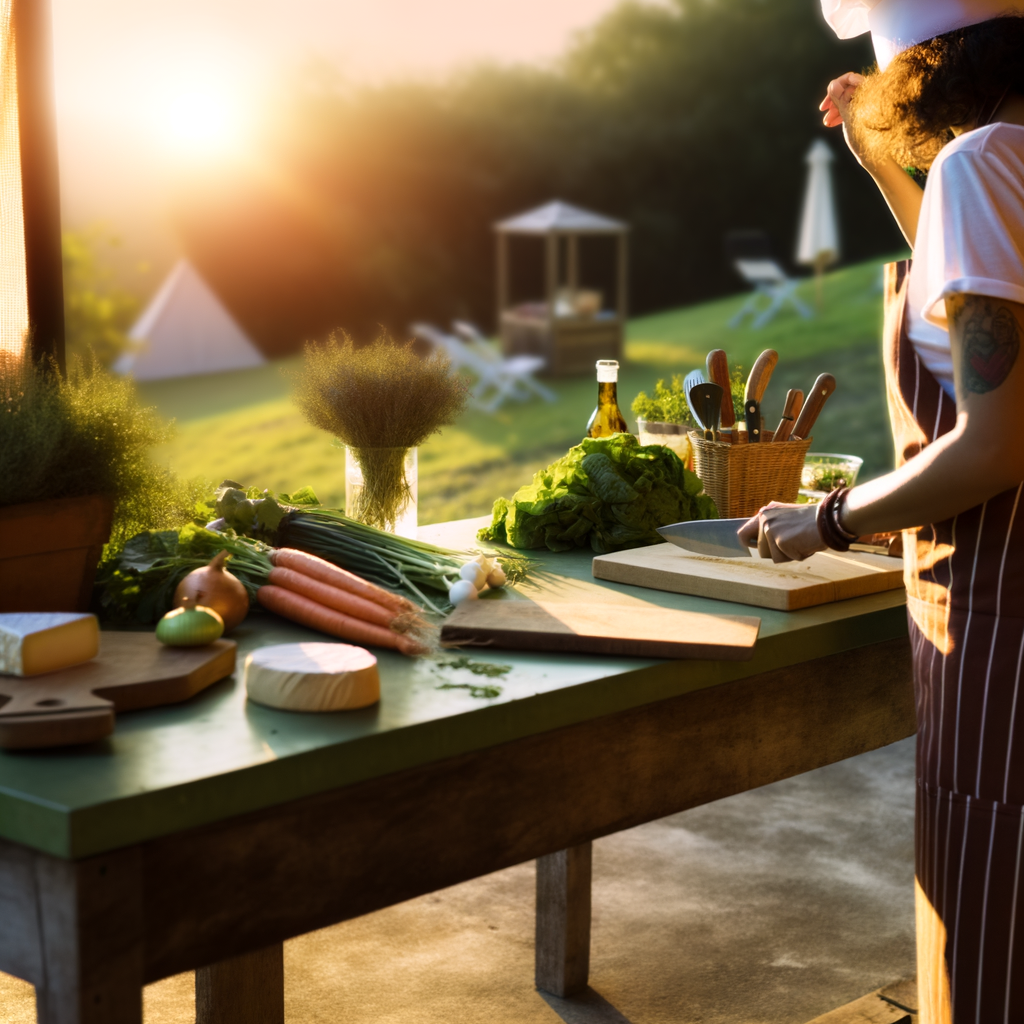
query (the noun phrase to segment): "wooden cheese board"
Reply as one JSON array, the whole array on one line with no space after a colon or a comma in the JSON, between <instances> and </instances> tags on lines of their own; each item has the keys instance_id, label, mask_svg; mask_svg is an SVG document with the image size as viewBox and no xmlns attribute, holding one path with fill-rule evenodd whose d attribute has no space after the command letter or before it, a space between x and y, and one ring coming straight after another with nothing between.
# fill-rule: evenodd
<instances>
[{"instance_id":1,"label":"wooden cheese board","mask_svg":"<svg viewBox=\"0 0 1024 1024\"><path fill-rule=\"evenodd\" d=\"M535 651L588 653L659 658L745 660L751 659L761 623L757 617L705 614L636 603L568 603L549 601L479 600L465 602L456 608L441 629L442 644Z\"/></svg>"},{"instance_id":2,"label":"wooden cheese board","mask_svg":"<svg viewBox=\"0 0 1024 1024\"><path fill-rule=\"evenodd\" d=\"M796 610L903 587L903 561L889 556L864 552L818 552L802 562L774 563L751 550L752 558L730 558L699 555L667 543L594 557L593 576L614 582L785 611Z\"/></svg>"},{"instance_id":3,"label":"wooden cheese board","mask_svg":"<svg viewBox=\"0 0 1024 1024\"><path fill-rule=\"evenodd\" d=\"M172 648L159 643L152 633L106 632L100 633L100 652L94 660L65 670L26 678L0 675L0 749L49 747L91 742L108 735L114 731L115 713L183 701L234 672L237 643L223 639L202 647Z\"/></svg>"}]
</instances>

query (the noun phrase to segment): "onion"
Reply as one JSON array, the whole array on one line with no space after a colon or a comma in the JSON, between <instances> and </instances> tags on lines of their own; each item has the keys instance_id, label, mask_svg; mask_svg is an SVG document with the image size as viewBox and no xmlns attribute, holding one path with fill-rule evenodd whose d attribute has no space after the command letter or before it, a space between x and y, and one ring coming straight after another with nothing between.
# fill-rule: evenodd
<instances>
[{"instance_id":1,"label":"onion","mask_svg":"<svg viewBox=\"0 0 1024 1024\"><path fill-rule=\"evenodd\" d=\"M467 600L473 600L478 598L478 591L476 585L470 580L460 579L452 585L449 591L449 599L452 604L456 606Z\"/></svg>"},{"instance_id":2,"label":"onion","mask_svg":"<svg viewBox=\"0 0 1024 1024\"><path fill-rule=\"evenodd\" d=\"M180 608L188 597L194 604L213 609L223 621L225 631L230 631L243 621L249 611L249 598L244 585L223 567L228 553L221 550L207 566L192 571L179 584L174 593L174 604Z\"/></svg>"},{"instance_id":3,"label":"onion","mask_svg":"<svg viewBox=\"0 0 1024 1024\"><path fill-rule=\"evenodd\" d=\"M186 596L184 606L173 609L161 619L156 628L156 638L167 646L178 646L182 647L206 645L220 638L224 631L224 622L217 612L209 607L195 606L190 598Z\"/></svg>"},{"instance_id":4,"label":"onion","mask_svg":"<svg viewBox=\"0 0 1024 1024\"><path fill-rule=\"evenodd\" d=\"M507 580L506 574L500 565L496 565L488 576L486 581L489 586L493 588L504 586Z\"/></svg>"},{"instance_id":5,"label":"onion","mask_svg":"<svg viewBox=\"0 0 1024 1024\"><path fill-rule=\"evenodd\" d=\"M466 563L461 567L459 575L462 580L466 580L472 583L478 590L482 589L486 584L487 574L479 563L475 561L471 561Z\"/></svg>"}]
</instances>

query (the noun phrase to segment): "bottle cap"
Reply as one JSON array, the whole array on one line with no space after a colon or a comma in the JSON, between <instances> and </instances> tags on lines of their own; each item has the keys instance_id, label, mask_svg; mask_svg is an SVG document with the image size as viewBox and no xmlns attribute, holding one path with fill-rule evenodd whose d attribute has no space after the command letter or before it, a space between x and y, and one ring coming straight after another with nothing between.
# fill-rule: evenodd
<instances>
[{"instance_id":1,"label":"bottle cap","mask_svg":"<svg viewBox=\"0 0 1024 1024\"><path fill-rule=\"evenodd\" d=\"M599 360L596 362L597 378L598 383L616 383L619 369L619 364L617 360Z\"/></svg>"}]
</instances>

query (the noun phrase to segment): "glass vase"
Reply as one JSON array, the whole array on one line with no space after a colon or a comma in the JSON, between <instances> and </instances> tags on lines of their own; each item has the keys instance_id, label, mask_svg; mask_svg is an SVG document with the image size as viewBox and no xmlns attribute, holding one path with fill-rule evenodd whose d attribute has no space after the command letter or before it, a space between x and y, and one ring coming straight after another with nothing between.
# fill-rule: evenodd
<instances>
[{"instance_id":1,"label":"glass vase","mask_svg":"<svg viewBox=\"0 0 1024 1024\"><path fill-rule=\"evenodd\" d=\"M345 498L346 513L359 521L410 539L417 539L418 467L417 448L358 448L347 447L346 451Z\"/></svg>"}]
</instances>

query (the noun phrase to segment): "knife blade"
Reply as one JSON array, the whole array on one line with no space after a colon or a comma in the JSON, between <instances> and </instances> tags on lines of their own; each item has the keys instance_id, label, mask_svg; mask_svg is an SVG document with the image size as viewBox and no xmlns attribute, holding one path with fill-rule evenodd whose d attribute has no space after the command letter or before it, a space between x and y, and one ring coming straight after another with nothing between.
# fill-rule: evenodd
<instances>
[{"instance_id":1,"label":"knife blade","mask_svg":"<svg viewBox=\"0 0 1024 1024\"><path fill-rule=\"evenodd\" d=\"M750 372L745 389L744 408L749 443L761 442L761 426L760 403L778 359L778 354L775 350L767 349L759 355Z\"/></svg>"},{"instance_id":2,"label":"knife blade","mask_svg":"<svg viewBox=\"0 0 1024 1024\"><path fill-rule=\"evenodd\" d=\"M723 430L731 430L735 423L735 414L732 397L728 363L725 351L720 349L710 351L706 360L706 375L709 380L719 385L723 390L723 394L721 406L721 426Z\"/></svg>"},{"instance_id":3,"label":"knife blade","mask_svg":"<svg viewBox=\"0 0 1024 1024\"><path fill-rule=\"evenodd\" d=\"M791 434L791 440L801 440L807 438L827 399L836 390L836 381L833 375L824 372L817 379L805 402Z\"/></svg>"},{"instance_id":4,"label":"knife blade","mask_svg":"<svg viewBox=\"0 0 1024 1024\"><path fill-rule=\"evenodd\" d=\"M787 394L786 400L781 420L772 438L773 443L788 440L795 421L802 409L804 397L803 392L798 389L790 389Z\"/></svg>"},{"instance_id":5,"label":"knife blade","mask_svg":"<svg viewBox=\"0 0 1024 1024\"><path fill-rule=\"evenodd\" d=\"M716 557L751 557L750 549L738 538L737 531L748 520L743 518L735 519L695 520L673 524L658 528L657 532L669 542L691 552Z\"/></svg>"}]
</instances>

